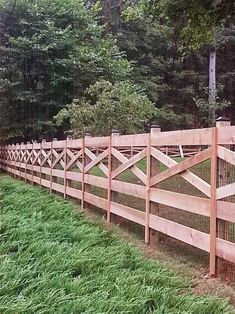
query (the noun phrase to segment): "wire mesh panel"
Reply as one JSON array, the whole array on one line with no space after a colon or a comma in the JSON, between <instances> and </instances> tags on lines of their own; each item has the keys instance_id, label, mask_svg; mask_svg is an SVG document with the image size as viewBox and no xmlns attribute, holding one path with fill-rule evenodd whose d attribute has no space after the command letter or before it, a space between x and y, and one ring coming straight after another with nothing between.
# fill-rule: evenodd
<instances>
[{"instance_id":1,"label":"wire mesh panel","mask_svg":"<svg viewBox=\"0 0 235 314\"><path fill-rule=\"evenodd\" d=\"M154 127L149 134L138 134L121 136L116 132L107 137L93 137L87 136L83 139L46 142L21 144L0 147L1 168L31 183L36 183L49 189L77 199L81 201L81 206L101 209L101 214L106 216L108 222L113 222L123 225L127 225L148 243L155 244L165 243L168 247L204 265L209 264L211 276L216 273L225 273L230 279L234 279L235 251L235 154L234 150L235 136L235 127L215 128L166 132L160 132L160 127Z\"/></svg>"},{"instance_id":2,"label":"wire mesh panel","mask_svg":"<svg viewBox=\"0 0 235 314\"><path fill-rule=\"evenodd\" d=\"M235 127L224 127L218 129L218 158L217 181L217 198L218 218L217 225L218 251L226 247L226 251L218 260L218 272L226 275L226 278L234 280L235 278L235 264L230 262L234 261L229 250L234 249L235 239L235 154L234 149Z\"/></svg>"}]
</instances>

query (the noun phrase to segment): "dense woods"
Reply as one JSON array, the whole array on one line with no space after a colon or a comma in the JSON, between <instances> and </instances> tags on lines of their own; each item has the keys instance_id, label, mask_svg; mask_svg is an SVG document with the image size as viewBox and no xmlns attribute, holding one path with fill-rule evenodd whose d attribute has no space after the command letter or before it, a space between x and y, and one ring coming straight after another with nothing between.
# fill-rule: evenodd
<instances>
[{"instance_id":1,"label":"dense woods","mask_svg":"<svg viewBox=\"0 0 235 314\"><path fill-rule=\"evenodd\" d=\"M118 128L124 133L147 131L150 122L157 122L165 130L189 128L213 125L215 115L225 114L235 122L234 104L235 100L235 38L234 5L233 1L191 1L189 6L188 1L173 0L138 1L104 0L100 1L70 0L0 0L1 17L0 26L1 31L0 82L0 139L10 142L56 137L63 138L65 131L74 130L77 136L88 130L96 135L109 134L112 128ZM215 82L211 81L209 90L209 62L212 51L216 57Z\"/></svg>"}]
</instances>

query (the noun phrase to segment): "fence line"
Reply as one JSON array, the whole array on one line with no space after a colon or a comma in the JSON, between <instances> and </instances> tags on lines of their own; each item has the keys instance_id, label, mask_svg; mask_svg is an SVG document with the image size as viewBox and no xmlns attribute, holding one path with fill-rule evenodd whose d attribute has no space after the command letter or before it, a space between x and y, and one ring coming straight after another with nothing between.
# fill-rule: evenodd
<instances>
[{"instance_id":1,"label":"fence line","mask_svg":"<svg viewBox=\"0 0 235 314\"><path fill-rule=\"evenodd\" d=\"M218 273L217 256L235 264L235 240L222 234L228 234L235 222L235 204L232 197L235 193L235 178L230 182L223 181L221 185L221 160L230 166L235 166L235 154L231 147L235 142L235 126L177 131L161 132L159 127L155 126L150 133L120 136L117 132L107 137L92 137L86 136L81 139L68 139L61 141L24 143L14 145L2 146L0 153L0 168L15 176L63 194L65 199L68 196L81 200L81 207L89 204L103 209L107 214L107 223L111 222L113 214L143 226L145 230L145 243L151 243L151 230L157 232L156 240L159 232L210 253L210 275ZM172 208L176 208L185 212L202 216L209 220L209 232L204 232L167 218L160 214L161 205ZM198 195L166 189L161 185L167 180L172 180L177 176L192 188L198 191ZM145 201L145 206L140 210L133 205L123 204L119 199L120 194L139 199ZM179 160L174 159L164 147L169 147L173 149L178 146L187 151L187 145L190 154ZM209 163L210 183L200 176L192 168L204 163ZM98 193L99 189L106 191L106 197ZM227 222L221 228L221 221ZM223 233L219 232L223 227Z\"/></svg>"}]
</instances>

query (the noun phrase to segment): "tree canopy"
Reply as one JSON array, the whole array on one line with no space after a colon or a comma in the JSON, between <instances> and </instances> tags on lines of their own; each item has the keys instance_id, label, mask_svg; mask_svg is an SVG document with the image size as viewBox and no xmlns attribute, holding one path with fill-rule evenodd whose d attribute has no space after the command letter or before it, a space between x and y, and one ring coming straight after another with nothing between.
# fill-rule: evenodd
<instances>
[{"instance_id":1,"label":"tree canopy","mask_svg":"<svg viewBox=\"0 0 235 314\"><path fill-rule=\"evenodd\" d=\"M2 20L1 61L0 83L1 89L1 102L2 132L4 138L28 138L37 137L45 132L56 133L52 118L58 111L75 98L82 96L85 89L96 82L100 78L113 81L126 79L129 74L130 66L119 51L114 39L108 36L104 36L104 26L99 24L99 6L93 6L88 9L83 1L62 0L14 1L2 2L3 9Z\"/></svg>"},{"instance_id":2,"label":"tree canopy","mask_svg":"<svg viewBox=\"0 0 235 314\"><path fill-rule=\"evenodd\" d=\"M155 120L164 130L207 126L209 122L208 114L209 47L216 45L217 54L216 73L217 82L215 110L217 114L225 114L235 120L235 114L233 107L235 100L234 86L235 82L235 58L234 54L235 40L234 1L212 0L201 1L167 0L110 1L82 0L0 0L1 19L0 68L0 138L9 141L17 141L57 137L64 138L64 131L73 128L78 135L87 128L90 120L93 124L89 129L95 134L108 134L112 128L119 128L124 133L147 131L149 123ZM134 121L127 124L125 118ZM99 115L99 110L104 113Z\"/></svg>"}]
</instances>

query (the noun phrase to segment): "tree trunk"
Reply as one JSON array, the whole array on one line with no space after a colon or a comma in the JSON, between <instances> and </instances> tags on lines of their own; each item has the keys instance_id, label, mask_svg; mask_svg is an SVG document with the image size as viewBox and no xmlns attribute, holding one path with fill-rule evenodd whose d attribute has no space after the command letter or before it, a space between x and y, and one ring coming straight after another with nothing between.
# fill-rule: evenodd
<instances>
[{"instance_id":1,"label":"tree trunk","mask_svg":"<svg viewBox=\"0 0 235 314\"><path fill-rule=\"evenodd\" d=\"M208 98L209 103L208 118L208 122L209 126L214 126L215 124L215 115L216 95L216 49L217 48L213 47L210 49L209 64L209 100Z\"/></svg>"}]
</instances>

